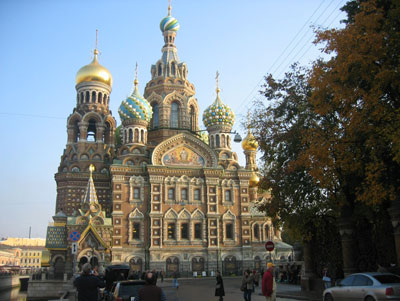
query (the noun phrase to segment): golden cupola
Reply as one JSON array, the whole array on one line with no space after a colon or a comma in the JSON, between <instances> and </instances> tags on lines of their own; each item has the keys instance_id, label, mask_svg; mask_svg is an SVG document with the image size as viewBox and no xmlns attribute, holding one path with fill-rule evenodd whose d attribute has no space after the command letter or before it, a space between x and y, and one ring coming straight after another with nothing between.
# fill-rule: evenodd
<instances>
[{"instance_id":1,"label":"golden cupola","mask_svg":"<svg viewBox=\"0 0 400 301\"><path fill-rule=\"evenodd\" d=\"M250 130L249 130L247 135L242 142L242 146L243 150L245 150L256 151L258 147L259 144L258 143L254 136L251 134Z\"/></svg>"},{"instance_id":2,"label":"golden cupola","mask_svg":"<svg viewBox=\"0 0 400 301\"><path fill-rule=\"evenodd\" d=\"M112 85L112 76L108 69L98 63L98 59L97 57L99 53L97 49L95 49L94 52L94 57L91 63L80 68L76 76L76 83L77 85L83 82L100 82L105 84L111 87Z\"/></svg>"}]
</instances>

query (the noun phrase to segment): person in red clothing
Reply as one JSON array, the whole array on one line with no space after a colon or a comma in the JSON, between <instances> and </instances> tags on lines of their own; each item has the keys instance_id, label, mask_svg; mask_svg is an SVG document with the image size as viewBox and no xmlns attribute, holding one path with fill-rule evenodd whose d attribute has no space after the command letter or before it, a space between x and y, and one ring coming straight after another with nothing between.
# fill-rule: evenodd
<instances>
[{"instance_id":1,"label":"person in red clothing","mask_svg":"<svg viewBox=\"0 0 400 301\"><path fill-rule=\"evenodd\" d=\"M262 292L264 296L265 296L267 301L275 301L276 299L276 285L275 283L273 274L275 265L271 262L267 262L267 271L264 273L262 281Z\"/></svg>"}]
</instances>

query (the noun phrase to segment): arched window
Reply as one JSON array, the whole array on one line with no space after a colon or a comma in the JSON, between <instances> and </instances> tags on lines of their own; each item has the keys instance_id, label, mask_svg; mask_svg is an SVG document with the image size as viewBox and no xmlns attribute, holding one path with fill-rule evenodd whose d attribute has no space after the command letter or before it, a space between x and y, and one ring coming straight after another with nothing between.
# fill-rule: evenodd
<instances>
[{"instance_id":1,"label":"arched window","mask_svg":"<svg viewBox=\"0 0 400 301\"><path fill-rule=\"evenodd\" d=\"M96 93L94 90L92 93L92 97L91 102L95 103L96 101Z\"/></svg>"},{"instance_id":2,"label":"arched window","mask_svg":"<svg viewBox=\"0 0 400 301\"><path fill-rule=\"evenodd\" d=\"M84 94L82 91L80 94L80 102L81 104L84 103Z\"/></svg>"},{"instance_id":3,"label":"arched window","mask_svg":"<svg viewBox=\"0 0 400 301\"><path fill-rule=\"evenodd\" d=\"M98 95L98 99L97 101L100 105L102 102L102 94L101 91Z\"/></svg>"},{"instance_id":4,"label":"arched window","mask_svg":"<svg viewBox=\"0 0 400 301\"><path fill-rule=\"evenodd\" d=\"M218 134L216 136L216 148L219 148L220 146L220 138Z\"/></svg>"},{"instance_id":5,"label":"arched window","mask_svg":"<svg viewBox=\"0 0 400 301\"><path fill-rule=\"evenodd\" d=\"M85 102L88 103L89 103L90 93L89 91L86 91L86 95Z\"/></svg>"},{"instance_id":6,"label":"arched window","mask_svg":"<svg viewBox=\"0 0 400 301\"><path fill-rule=\"evenodd\" d=\"M190 106L190 128L193 132L194 131L196 130L195 125L196 127L196 117L195 110L193 106Z\"/></svg>"},{"instance_id":7,"label":"arched window","mask_svg":"<svg viewBox=\"0 0 400 301\"><path fill-rule=\"evenodd\" d=\"M265 240L271 239L270 238L270 229L268 225L265 225Z\"/></svg>"},{"instance_id":8,"label":"arched window","mask_svg":"<svg viewBox=\"0 0 400 301\"><path fill-rule=\"evenodd\" d=\"M106 104L107 99L107 95L105 94L104 93L103 100L103 104L106 105L107 103Z\"/></svg>"},{"instance_id":9,"label":"arched window","mask_svg":"<svg viewBox=\"0 0 400 301\"><path fill-rule=\"evenodd\" d=\"M160 63L158 66L158 76L161 76L162 74L162 67Z\"/></svg>"},{"instance_id":10,"label":"arched window","mask_svg":"<svg viewBox=\"0 0 400 301\"><path fill-rule=\"evenodd\" d=\"M171 64L171 74L174 75L176 74L176 69L175 64L173 61Z\"/></svg>"},{"instance_id":11,"label":"arched window","mask_svg":"<svg viewBox=\"0 0 400 301\"><path fill-rule=\"evenodd\" d=\"M221 142L221 147L225 147L225 135L222 135L221 138L222 142L221 140L222 144Z\"/></svg>"},{"instance_id":12,"label":"arched window","mask_svg":"<svg viewBox=\"0 0 400 301\"><path fill-rule=\"evenodd\" d=\"M144 131L142 128L141 133L141 137L140 141L143 143L145 143L144 138Z\"/></svg>"},{"instance_id":13,"label":"arched window","mask_svg":"<svg viewBox=\"0 0 400 301\"><path fill-rule=\"evenodd\" d=\"M96 121L94 119L90 119L89 122L87 136L87 141L96 141Z\"/></svg>"},{"instance_id":14,"label":"arched window","mask_svg":"<svg viewBox=\"0 0 400 301\"><path fill-rule=\"evenodd\" d=\"M260 225L256 224L254 226L254 239L259 240L259 236L260 232L259 230L259 226Z\"/></svg>"},{"instance_id":15,"label":"arched window","mask_svg":"<svg viewBox=\"0 0 400 301\"><path fill-rule=\"evenodd\" d=\"M179 117L179 107L177 103L175 102L174 101L171 105L170 122L171 127L174 128L178 128L179 122L178 115Z\"/></svg>"},{"instance_id":16,"label":"arched window","mask_svg":"<svg viewBox=\"0 0 400 301\"><path fill-rule=\"evenodd\" d=\"M133 133L132 129L129 129L129 138L128 143L132 143L133 139Z\"/></svg>"},{"instance_id":17,"label":"arched window","mask_svg":"<svg viewBox=\"0 0 400 301\"><path fill-rule=\"evenodd\" d=\"M159 125L159 107L157 103L156 102L153 106L153 111L152 122L152 126L153 128L157 128Z\"/></svg>"},{"instance_id":18,"label":"arched window","mask_svg":"<svg viewBox=\"0 0 400 301\"><path fill-rule=\"evenodd\" d=\"M134 134L134 142L137 143L139 142L139 130L137 129L135 129Z\"/></svg>"},{"instance_id":19,"label":"arched window","mask_svg":"<svg viewBox=\"0 0 400 301\"><path fill-rule=\"evenodd\" d=\"M210 137L210 144L211 148L214 148L214 137L212 134Z\"/></svg>"}]
</instances>

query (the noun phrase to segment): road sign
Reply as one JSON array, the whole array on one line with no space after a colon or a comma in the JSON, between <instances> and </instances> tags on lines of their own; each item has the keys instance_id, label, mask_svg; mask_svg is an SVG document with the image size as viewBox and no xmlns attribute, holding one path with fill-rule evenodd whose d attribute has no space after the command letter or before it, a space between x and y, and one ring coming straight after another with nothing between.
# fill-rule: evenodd
<instances>
[{"instance_id":1,"label":"road sign","mask_svg":"<svg viewBox=\"0 0 400 301\"><path fill-rule=\"evenodd\" d=\"M75 242L71 244L71 253L73 254L77 254L78 249L78 245L77 242Z\"/></svg>"},{"instance_id":2,"label":"road sign","mask_svg":"<svg viewBox=\"0 0 400 301\"><path fill-rule=\"evenodd\" d=\"M71 231L69 234L69 240L72 241L79 241L80 237L80 233L77 231Z\"/></svg>"},{"instance_id":3,"label":"road sign","mask_svg":"<svg viewBox=\"0 0 400 301\"><path fill-rule=\"evenodd\" d=\"M274 241L268 241L265 243L265 247L267 251L271 252L273 251L275 246L273 242Z\"/></svg>"}]
</instances>

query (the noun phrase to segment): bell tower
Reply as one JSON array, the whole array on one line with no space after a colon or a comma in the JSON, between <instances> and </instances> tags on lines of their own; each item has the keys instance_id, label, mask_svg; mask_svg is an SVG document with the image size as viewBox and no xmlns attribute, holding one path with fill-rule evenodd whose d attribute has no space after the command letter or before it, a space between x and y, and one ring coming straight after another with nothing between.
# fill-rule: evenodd
<instances>
[{"instance_id":1,"label":"bell tower","mask_svg":"<svg viewBox=\"0 0 400 301\"><path fill-rule=\"evenodd\" d=\"M77 95L75 108L67 120L67 131L68 135L66 147L63 153L59 167L55 177L57 184L57 191L56 212L63 210L67 215L71 215L75 209L78 209L84 194L90 165L94 165L97 172L92 175L98 189L99 201L109 213L111 209L111 194L109 169L114 153L114 140L116 121L112 116L109 107L110 95L112 87L112 77L108 69L98 63L99 52L97 48L97 30L96 32L96 46L93 53L93 59L91 63L80 68L76 76L76 87Z\"/></svg>"},{"instance_id":2,"label":"bell tower","mask_svg":"<svg viewBox=\"0 0 400 301\"><path fill-rule=\"evenodd\" d=\"M147 84L145 89L144 96L149 102L152 107L153 112L153 116L150 122L149 139L150 144L155 145L164 140L179 133L190 131L194 132L199 130L198 122L199 108L195 94L195 88L193 84L188 81L188 71L186 63L180 61L175 43L176 34L180 27L179 23L175 18L171 16L171 5L168 6L168 15L160 22L160 28L164 38L164 45L161 50L162 56L151 68L151 79Z\"/></svg>"}]
</instances>

